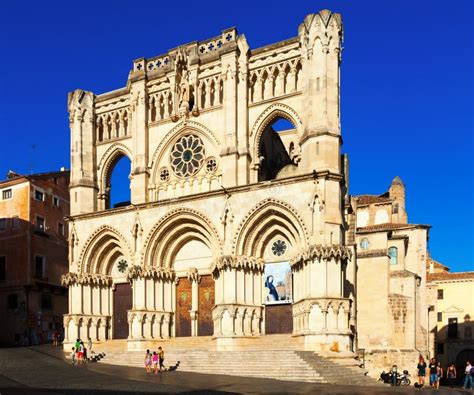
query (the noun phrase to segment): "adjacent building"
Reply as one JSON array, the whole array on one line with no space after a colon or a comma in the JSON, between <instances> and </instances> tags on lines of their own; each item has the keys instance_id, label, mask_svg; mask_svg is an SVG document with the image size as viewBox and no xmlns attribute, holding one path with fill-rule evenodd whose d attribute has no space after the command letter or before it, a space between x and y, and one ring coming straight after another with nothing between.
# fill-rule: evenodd
<instances>
[{"instance_id":1,"label":"adjacent building","mask_svg":"<svg viewBox=\"0 0 474 395\"><path fill-rule=\"evenodd\" d=\"M445 366L450 363L455 363L459 372L463 371L466 361L474 362L474 271L466 272L450 272L448 267L428 256L426 268L430 310L430 346L432 354Z\"/></svg>"},{"instance_id":2,"label":"adjacent building","mask_svg":"<svg viewBox=\"0 0 474 395\"><path fill-rule=\"evenodd\" d=\"M357 311L358 347L365 350L365 355L369 365L390 367L394 364L410 368L420 354L428 355L428 320L426 296L426 264L428 233L431 226L409 223L405 205L405 187L401 179L397 176L393 180L387 192L380 195L366 195L352 196L351 203L355 218L350 223L354 229L357 254Z\"/></svg>"},{"instance_id":3,"label":"adjacent building","mask_svg":"<svg viewBox=\"0 0 474 395\"><path fill-rule=\"evenodd\" d=\"M68 226L65 218L69 213L69 171L64 171L35 174L25 176L9 171L6 180L0 182L0 314L2 321L0 328L0 344L4 345L40 343L49 340L53 331L62 329L62 316L67 310L67 288L60 285L60 276L67 272L68 262L67 244Z\"/></svg>"}]
</instances>

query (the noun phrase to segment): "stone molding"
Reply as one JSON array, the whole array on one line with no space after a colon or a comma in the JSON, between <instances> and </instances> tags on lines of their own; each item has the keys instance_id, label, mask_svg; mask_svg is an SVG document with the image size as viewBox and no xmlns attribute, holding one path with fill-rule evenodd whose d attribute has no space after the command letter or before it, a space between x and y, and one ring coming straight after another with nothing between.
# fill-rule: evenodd
<instances>
[{"instance_id":1,"label":"stone molding","mask_svg":"<svg viewBox=\"0 0 474 395\"><path fill-rule=\"evenodd\" d=\"M61 276L61 284L65 286L69 286L78 284L85 285L110 286L112 285L112 277L108 275L99 274L91 273L76 273L70 272Z\"/></svg>"},{"instance_id":2,"label":"stone molding","mask_svg":"<svg viewBox=\"0 0 474 395\"><path fill-rule=\"evenodd\" d=\"M302 251L298 252L290 259L290 263L293 268L297 269L303 266L316 260L321 261L328 261L332 259L339 261L344 261L352 259L352 252L350 248L346 246L338 245L322 246L324 245L311 245L306 249Z\"/></svg>"},{"instance_id":3,"label":"stone molding","mask_svg":"<svg viewBox=\"0 0 474 395\"><path fill-rule=\"evenodd\" d=\"M298 314L309 313L313 305L318 305L322 311L328 311L331 307L335 313L337 312L341 306L346 313L349 313L350 311L351 300L344 298L308 298L293 304L293 315L297 316Z\"/></svg>"},{"instance_id":4,"label":"stone molding","mask_svg":"<svg viewBox=\"0 0 474 395\"><path fill-rule=\"evenodd\" d=\"M131 281L138 278L171 281L175 279L175 274L174 270L168 268L158 267L143 266L133 265L127 270L126 277L128 281Z\"/></svg>"},{"instance_id":5,"label":"stone molding","mask_svg":"<svg viewBox=\"0 0 474 395\"><path fill-rule=\"evenodd\" d=\"M226 269L235 270L244 270L253 271L259 273L263 273L264 269L264 260L260 258L245 256L240 256L224 255L217 258L213 263L211 267L211 272L215 275L222 271L225 271Z\"/></svg>"}]
</instances>

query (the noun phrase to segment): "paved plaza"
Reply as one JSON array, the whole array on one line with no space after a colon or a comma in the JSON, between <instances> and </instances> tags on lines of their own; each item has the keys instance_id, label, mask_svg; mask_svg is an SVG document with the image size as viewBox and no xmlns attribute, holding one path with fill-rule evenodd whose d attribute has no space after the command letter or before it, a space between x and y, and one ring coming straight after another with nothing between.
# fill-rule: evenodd
<instances>
[{"instance_id":1,"label":"paved plaza","mask_svg":"<svg viewBox=\"0 0 474 395\"><path fill-rule=\"evenodd\" d=\"M207 375L184 372L165 372L158 375L146 375L142 369L130 367L115 366L102 363L90 364L84 367L75 367L65 360L61 349L47 345L39 347L0 349L0 395L21 394L119 394L160 392L165 393L194 393L198 394L229 393L280 393L293 394L297 393L326 394L366 394L415 393L414 388L362 387L300 383L263 379L244 378L220 375ZM473 393L473 391L440 389L437 394L454 394ZM423 392L432 392L429 388Z\"/></svg>"}]
</instances>

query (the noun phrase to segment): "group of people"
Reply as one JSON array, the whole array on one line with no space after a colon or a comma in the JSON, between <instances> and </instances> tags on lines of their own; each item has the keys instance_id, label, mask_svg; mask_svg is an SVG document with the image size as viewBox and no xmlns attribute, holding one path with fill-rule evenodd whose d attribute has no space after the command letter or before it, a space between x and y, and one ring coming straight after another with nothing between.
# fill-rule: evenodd
<instances>
[{"instance_id":1,"label":"group of people","mask_svg":"<svg viewBox=\"0 0 474 395\"><path fill-rule=\"evenodd\" d=\"M74 346L72 347L71 358L71 363L78 366L87 363L88 359L88 349L91 354L93 353L92 348L93 344L91 338L88 338L88 348L85 347L84 343L81 339L77 339Z\"/></svg>"},{"instance_id":2,"label":"group of people","mask_svg":"<svg viewBox=\"0 0 474 395\"><path fill-rule=\"evenodd\" d=\"M162 347L158 347L158 352L154 351L150 353L150 350L146 350L145 360L144 360L146 372L148 375L153 369L154 375L161 371L166 370L164 364L164 351Z\"/></svg>"},{"instance_id":3,"label":"group of people","mask_svg":"<svg viewBox=\"0 0 474 395\"><path fill-rule=\"evenodd\" d=\"M428 365L422 356L420 356L417 368L419 381L419 385L424 386L425 384L425 379L428 369L429 377L429 385L435 389L439 389L440 382L442 378L446 378L449 386L454 387L456 383L457 375L456 367L454 363L450 363L445 373L441 365L441 362L437 362L435 358L431 358ZM464 372L465 376L463 388L473 388L474 368L468 360Z\"/></svg>"}]
</instances>

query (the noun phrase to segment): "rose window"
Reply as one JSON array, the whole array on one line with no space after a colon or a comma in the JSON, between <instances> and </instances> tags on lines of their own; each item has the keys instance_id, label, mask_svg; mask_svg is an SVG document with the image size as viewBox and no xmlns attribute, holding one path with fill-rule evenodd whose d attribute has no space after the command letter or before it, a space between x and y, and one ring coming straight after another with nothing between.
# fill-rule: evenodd
<instances>
[{"instance_id":1,"label":"rose window","mask_svg":"<svg viewBox=\"0 0 474 395\"><path fill-rule=\"evenodd\" d=\"M124 273L128 266L127 262L123 259L119 261L117 265L118 266L118 270L120 273Z\"/></svg>"},{"instance_id":2,"label":"rose window","mask_svg":"<svg viewBox=\"0 0 474 395\"><path fill-rule=\"evenodd\" d=\"M180 177L188 177L194 175L200 168L204 160L205 150L202 142L200 138L194 135L187 135L180 138L173 147L170 156L171 166L175 174Z\"/></svg>"},{"instance_id":3,"label":"rose window","mask_svg":"<svg viewBox=\"0 0 474 395\"><path fill-rule=\"evenodd\" d=\"M168 181L170 177L170 174L168 169L167 168L163 168L160 172L160 180L164 182Z\"/></svg>"},{"instance_id":4,"label":"rose window","mask_svg":"<svg viewBox=\"0 0 474 395\"><path fill-rule=\"evenodd\" d=\"M281 240L278 240L274 242L272 246L272 251L274 255L279 256L283 255L285 252L287 247L285 241Z\"/></svg>"},{"instance_id":5,"label":"rose window","mask_svg":"<svg viewBox=\"0 0 474 395\"><path fill-rule=\"evenodd\" d=\"M206 165L206 171L209 173L213 173L216 171L217 167L217 163L216 159L212 158L211 158L207 160Z\"/></svg>"}]
</instances>

